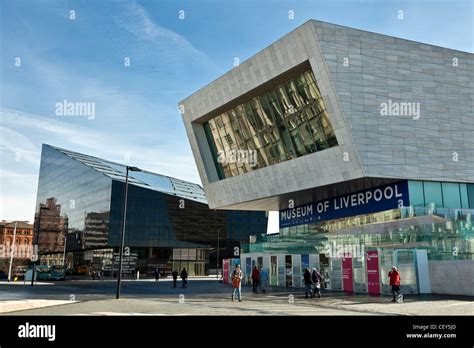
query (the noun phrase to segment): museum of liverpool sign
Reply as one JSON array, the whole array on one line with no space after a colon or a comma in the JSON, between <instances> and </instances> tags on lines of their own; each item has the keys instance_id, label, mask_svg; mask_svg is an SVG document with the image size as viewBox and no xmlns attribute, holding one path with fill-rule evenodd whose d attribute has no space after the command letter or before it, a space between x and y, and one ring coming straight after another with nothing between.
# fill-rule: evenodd
<instances>
[{"instance_id":1,"label":"museum of liverpool sign","mask_svg":"<svg viewBox=\"0 0 474 348\"><path fill-rule=\"evenodd\" d=\"M409 205L408 190L407 180L395 183L386 185L357 192L292 208L280 211L280 228L331 220L351 216L360 215L393 209L399 208Z\"/></svg>"}]
</instances>

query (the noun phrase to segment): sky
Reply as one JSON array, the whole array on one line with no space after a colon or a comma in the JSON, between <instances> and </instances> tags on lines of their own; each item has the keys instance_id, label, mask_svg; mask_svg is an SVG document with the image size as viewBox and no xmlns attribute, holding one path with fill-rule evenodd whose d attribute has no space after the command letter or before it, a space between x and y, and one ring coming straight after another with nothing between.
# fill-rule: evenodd
<instances>
[{"instance_id":1,"label":"sky","mask_svg":"<svg viewBox=\"0 0 474 348\"><path fill-rule=\"evenodd\" d=\"M232 68L236 57L242 62L311 18L379 33L469 52L474 52L474 0L418 1L349 1L209 0L101 1L85 0L49 1L0 0L0 220L33 220L42 143L48 144L130 165L197 183L201 183L177 105L180 101ZM65 102L94 104L94 113L81 116L58 112L58 105Z\"/></svg>"}]
</instances>

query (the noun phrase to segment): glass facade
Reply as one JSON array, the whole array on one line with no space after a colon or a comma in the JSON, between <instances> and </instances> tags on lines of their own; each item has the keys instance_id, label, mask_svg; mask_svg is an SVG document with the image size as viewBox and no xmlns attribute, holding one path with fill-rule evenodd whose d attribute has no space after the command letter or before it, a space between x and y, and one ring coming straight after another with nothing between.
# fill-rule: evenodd
<instances>
[{"instance_id":1,"label":"glass facade","mask_svg":"<svg viewBox=\"0 0 474 348\"><path fill-rule=\"evenodd\" d=\"M62 252L64 248L64 239L67 235L67 247L71 250L106 247L107 243L112 180L91 168L73 160L49 146L43 146L39 179L33 243L39 245L39 253ZM39 219L40 221L40 234L37 233Z\"/></svg>"},{"instance_id":2,"label":"glass facade","mask_svg":"<svg viewBox=\"0 0 474 348\"><path fill-rule=\"evenodd\" d=\"M459 261L459 266L474 260L474 208L471 204L474 191L474 184L425 181L409 181L409 206L366 214L281 228L278 234L257 236L257 240L246 245L244 249L244 258L265 256L277 261L275 266L269 265L273 273L287 275L286 283L275 275L276 283L281 286L298 286L302 274L293 272L292 277L279 268L288 263L278 259L281 256L297 262L308 254L313 257L325 257L330 261L325 265L320 263L319 268L326 277L326 285L331 289L348 291L371 292L374 286L374 277L379 277L381 292L389 294L391 290L386 275L392 266L396 264L403 276L403 293L418 293L426 283L427 278L419 279L420 274L428 270L428 264L423 261ZM374 260L370 266L373 273L368 272L369 262L369 253L378 255L380 261L374 274ZM347 290L344 284L344 276L351 273L353 289L349 280ZM347 263L344 272L344 260L348 254L352 264ZM422 271L418 268L421 259ZM370 275L374 276L369 280Z\"/></svg>"},{"instance_id":3,"label":"glass facade","mask_svg":"<svg viewBox=\"0 0 474 348\"><path fill-rule=\"evenodd\" d=\"M159 268L162 273L170 273L177 265L187 267L189 275L208 273L209 264L216 265L215 249L219 239L221 247L232 241L239 242L248 241L249 235L266 233L267 219L264 212L210 210L208 206L202 188L198 185L148 172L131 172L129 179L125 236L125 245L135 257L137 266L142 274L153 274L155 268ZM123 216L125 185L125 167L108 161L44 145L42 155L38 191L34 239L39 235L39 250L41 254L57 253L62 256L65 237L67 238L67 251L76 253L68 259L76 266L88 265L96 270L114 269L113 252L118 250ZM37 231L41 211L40 234Z\"/></svg>"},{"instance_id":4,"label":"glass facade","mask_svg":"<svg viewBox=\"0 0 474 348\"><path fill-rule=\"evenodd\" d=\"M239 175L254 170L332 147L337 145L337 141L328 117L324 101L319 90L314 75L310 69L279 85L209 120L204 127L220 180L221 179Z\"/></svg>"},{"instance_id":5,"label":"glass facade","mask_svg":"<svg viewBox=\"0 0 474 348\"><path fill-rule=\"evenodd\" d=\"M425 181L410 181L408 182L409 188L409 193L410 205L416 207L429 207L436 208L440 207L447 208L463 209L474 208L474 184L441 182ZM472 199L469 199L469 194L472 194Z\"/></svg>"},{"instance_id":6,"label":"glass facade","mask_svg":"<svg viewBox=\"0 0 474 348\"><path fill-rule=\"evenodd\" d=\"M375 248L381 248L385 250L406 249L427 249L429 260L474 260L474 226L473 222L474 210L469 210L462 214L456 214L453 209L451 214L437 215L445 219L438 222L428 223L415 223L407 226L403 224L393 227L385 226L373 231L358 230L355 234L353 230L346 233L313 233L300 230L298 234L294 233L271 236L260 236L258 242L254 244L249 244L249 253L257 252L289 254L323 253L334 244L349 247L362 246L367 250Z\"/></svg>"}]
</instances>

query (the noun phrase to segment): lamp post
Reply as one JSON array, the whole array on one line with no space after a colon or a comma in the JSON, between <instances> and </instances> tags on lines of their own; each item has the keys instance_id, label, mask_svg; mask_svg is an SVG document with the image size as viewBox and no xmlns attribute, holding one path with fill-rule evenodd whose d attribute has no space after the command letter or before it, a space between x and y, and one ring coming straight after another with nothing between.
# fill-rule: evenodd
<instances>
[{"instance_id":1,"label":"lamp post","mask_svg":"<svg viewBox=\"0 0 474 348\"><path fill-rule=\"evenodd\" d=\"M33 262L32 277L31 282L31 286L34 286L35 272L35 270L36 262L40 263L39 262L40 258L39 257L39 237L41 220L42 213L41 215L42 210L49 210L47 209L49 208L40 206L39 209L38 223L36 239L37 256L37 261L36 259L34 264ZM33 249L33 256L35 251Z\"/></svg>"},{"instance_id":2,"label":"lamp post","mask_svg":"<svg viewBox=\"0 0 474 348\"><path fill-rule=\"evenodd\" d=\"M126 166L126 176L125 187L124 208L123 219L122 223L121 234L119 254L119 268L118 273L117 286L116 299L120 298L121 287L122 265L122 260L124 245L125 234L126 214L127 207L128 189L128 177L129 171L141 172L140 168L134 167Z\"/></svg>"},{"instance_id":3,"label":"lamp post","mask_svg":"<svg viewBox=\"0 0 474 348\"><path fill-rule=\"evenodd\" d=\"M217 260L216 258L217 262L217 280L219 277L219 271L220 267L218 266L220 266L219 257L220 238L219 233L220 232L218 228L217 231Z\"/></svg>"},{"instance_id":4,"label":"lamp post","mask_svg":"<svg viewBox=\"0 0 474 348\"><path fill-rule=\"evenodd\" d=\"M65 258L66 254L67 240L67 235L65 235L64 238L64 248L63 252L62 267L65 268ZM65 270L64 271L65 273Z\"/></svg>"},{"instance_id":5,"label":"lamp post","mask_svg":"<svg viewBox=\"0 0 474 348\"><path fill-rule=\"evenodd\" d=\"M10 282L11 278L12 267L14 254L15 246L16 235L17 227L17 221L15 221L13 237L13 240L11 245L9 270L8 275L8 282Z\"/></svg>"}]
</instances>

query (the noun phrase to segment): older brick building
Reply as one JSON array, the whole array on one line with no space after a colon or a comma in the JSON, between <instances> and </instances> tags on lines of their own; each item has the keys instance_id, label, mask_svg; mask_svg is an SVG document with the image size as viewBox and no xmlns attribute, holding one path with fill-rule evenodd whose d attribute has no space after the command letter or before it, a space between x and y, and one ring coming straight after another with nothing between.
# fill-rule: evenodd
<instances>
[{"instance_id":1,"label":"older brick building","mask_svg":"<svg viewBox=\"0 0 474 348\"><path fill-rule=\"evenodd\" d=\"M10 257L10 253L11 247L14 237L15 222L17 223L17 228L15 238L15 251L14 258L26 259L30 258L32 250L33 230L33 225L28 223L24 221L14 221L8 222L4 220L0 222L0 245L2 246L0 254L0 258L4 259Z\"/></svg>"}]
</instances>

